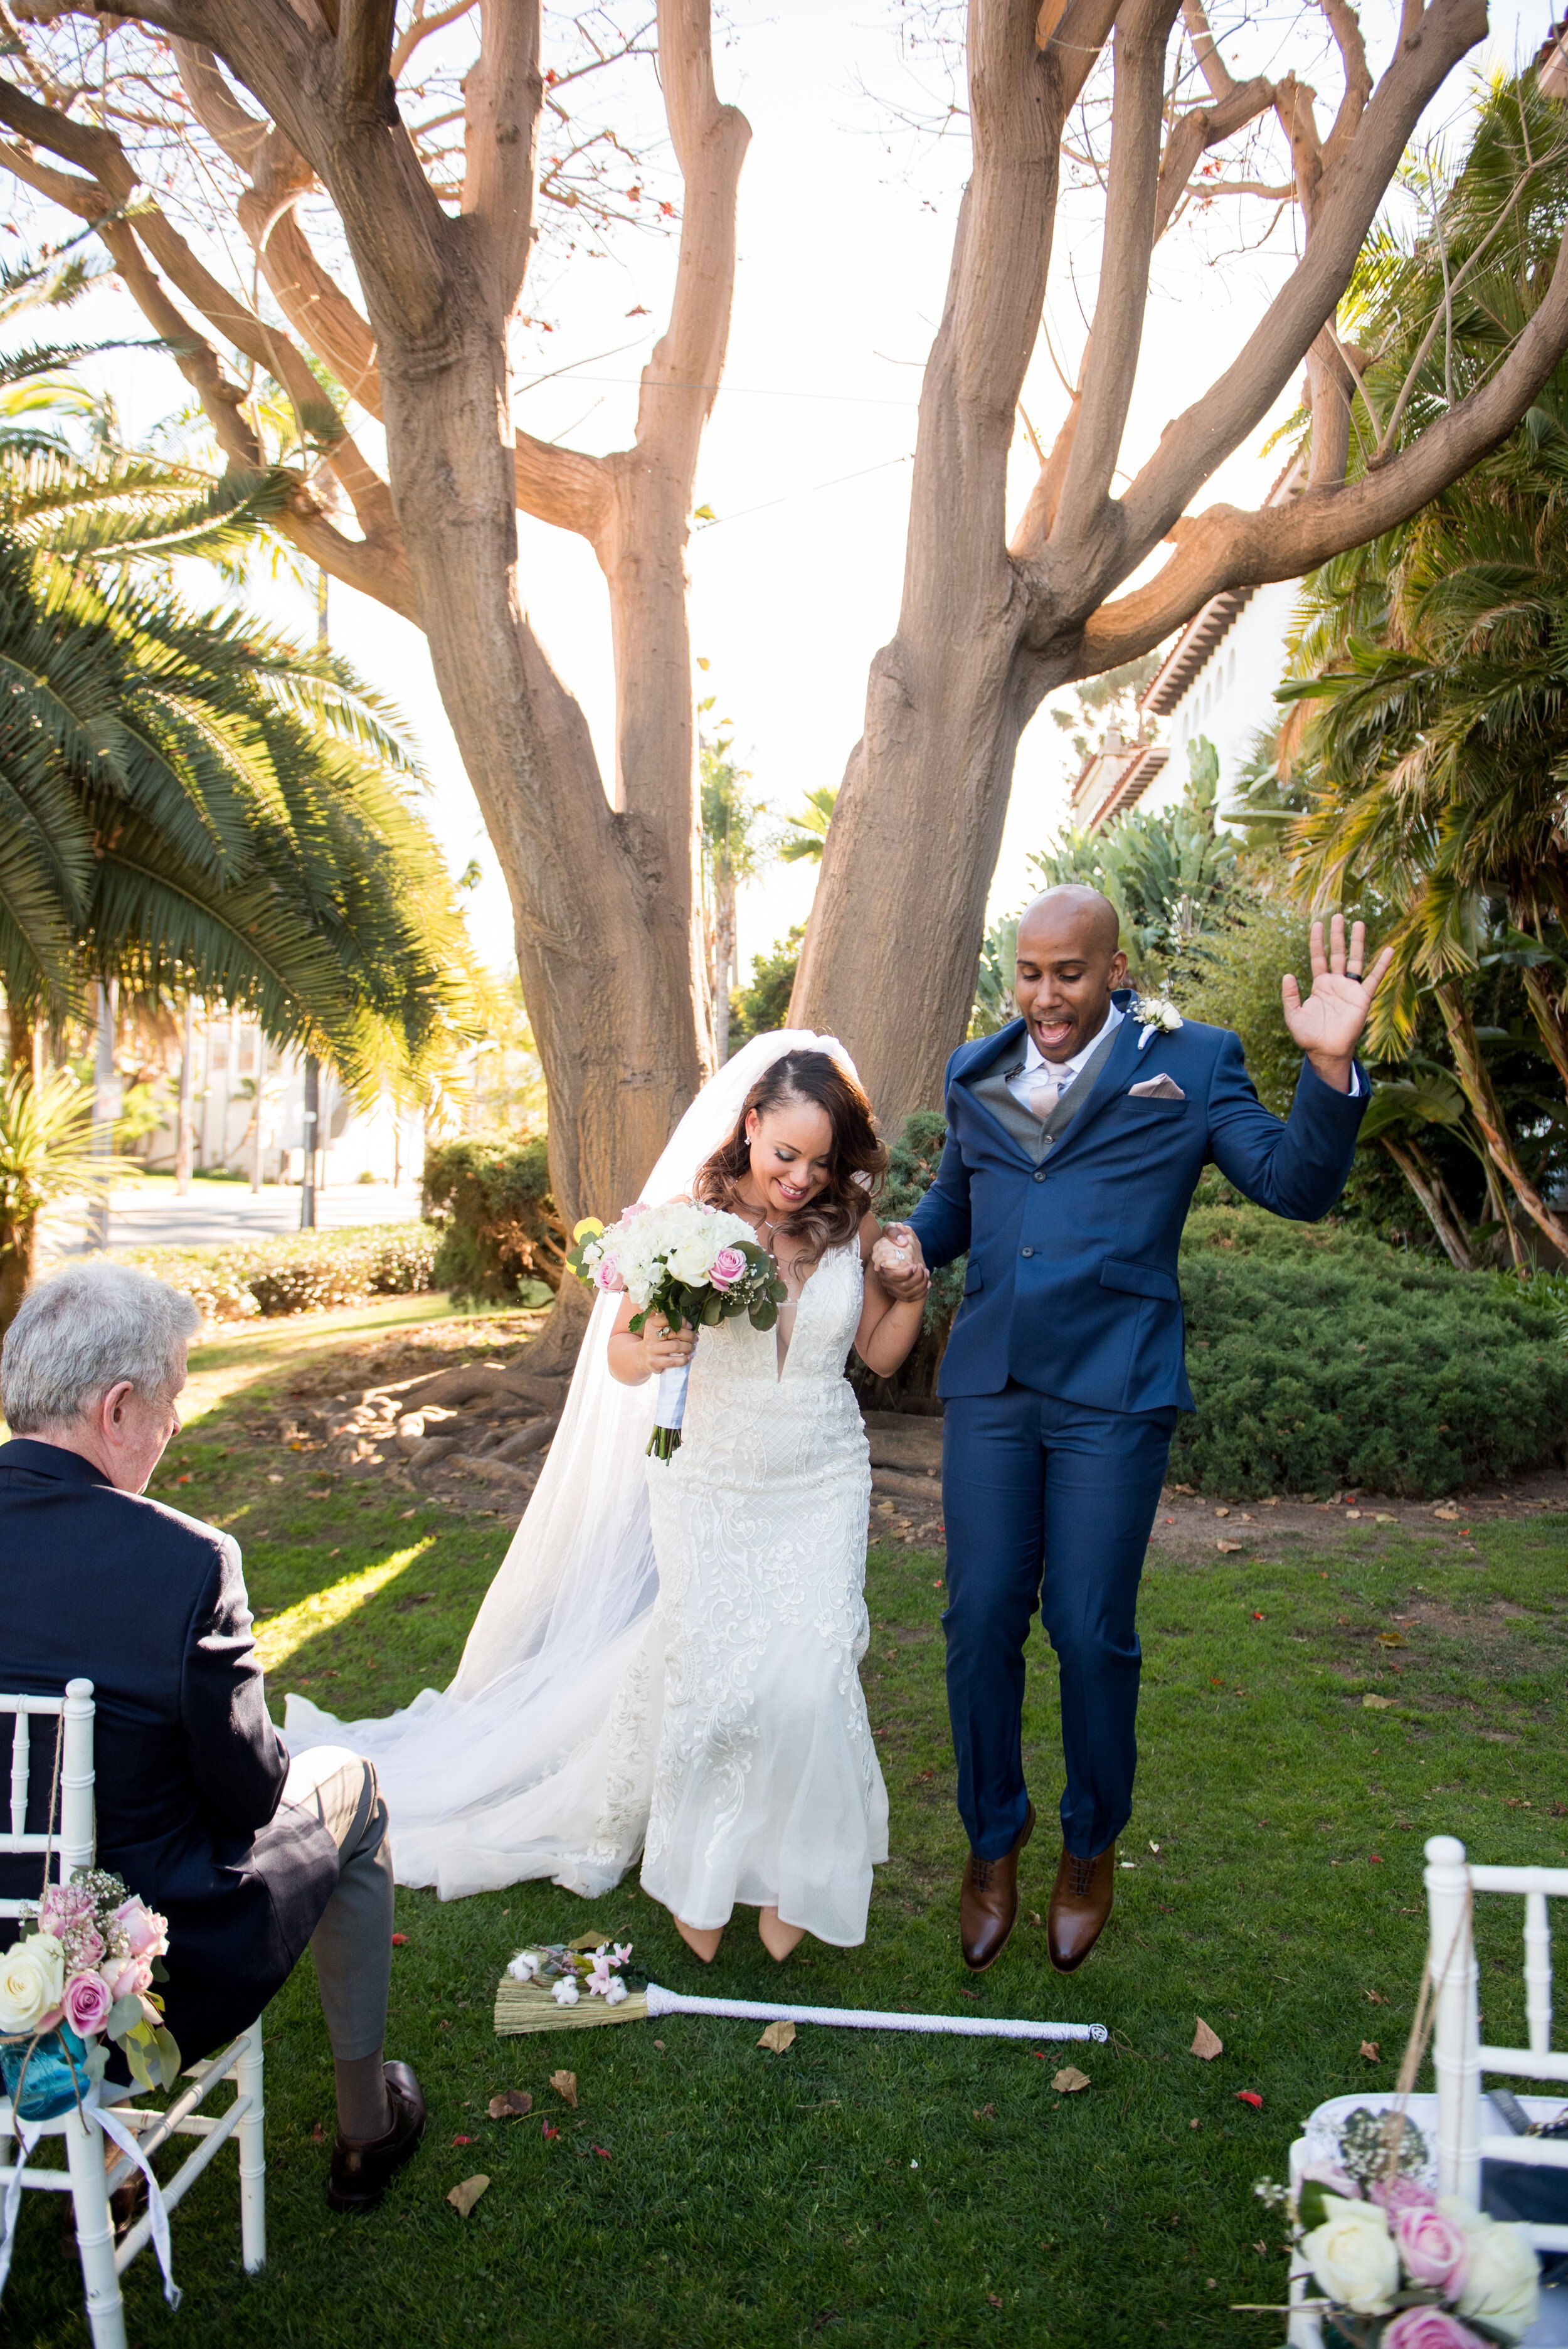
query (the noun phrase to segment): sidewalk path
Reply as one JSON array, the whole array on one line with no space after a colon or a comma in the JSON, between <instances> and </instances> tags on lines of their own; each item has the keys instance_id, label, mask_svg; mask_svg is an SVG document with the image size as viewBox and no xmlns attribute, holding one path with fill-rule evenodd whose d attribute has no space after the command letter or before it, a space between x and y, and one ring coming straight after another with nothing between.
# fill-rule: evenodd
<instances>
[{"instance_id":1,"label":"sidewalk path","mask_svg":"<svg viewBox=\"0 0 1568 2349\"><path fill-rule=\"evenodd\" d=\"M202 1245L240 1241L298 1230L301 1195L297 1186L270 1186L254 1195L245 1185L199 1185L184 1198L138 1185L114 1195L110 1198L109 1245L112 1249L155 1245ZM418 1186L349 1185L316 1192L316 1229L329 1231L370 1225L410 1223L419 1219ZM45 1220L42 1251L46 1263L88 1252L87 1203L76 1200Z\"/></svg>"}]
</instances>

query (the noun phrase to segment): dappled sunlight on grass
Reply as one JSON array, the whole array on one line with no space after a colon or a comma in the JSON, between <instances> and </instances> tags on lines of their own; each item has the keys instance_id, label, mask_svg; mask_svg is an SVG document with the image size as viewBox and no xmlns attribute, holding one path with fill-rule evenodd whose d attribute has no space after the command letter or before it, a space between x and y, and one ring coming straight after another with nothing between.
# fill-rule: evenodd
<instances>
[{"instance_id":1,"label":"dappled sunlight on grass","mask_svg":"<svg viewBox=\"0 0 1568 2349\"><path fill-rule=\"evenodd\" d=\"M277 1670L308 1640L338 1627L433 1547L434 1537L430 1537L397 1551L381 1562L348 1575L292 1605L257 1628L256 1651L264 1671Z\"/></svg>"}]
</instances>

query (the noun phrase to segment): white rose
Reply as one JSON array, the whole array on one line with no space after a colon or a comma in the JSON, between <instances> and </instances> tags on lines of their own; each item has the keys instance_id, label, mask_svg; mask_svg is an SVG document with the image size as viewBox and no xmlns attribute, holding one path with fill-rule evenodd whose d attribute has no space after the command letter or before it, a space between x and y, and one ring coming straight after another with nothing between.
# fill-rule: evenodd
<instances>
[{"instance_id":1,"label":"white rose","mask_svg":"<svg viewBox=\"0 0 1568 2349\"><path fill-rule=\"evenodd\" d=\"M667 1259L669 1270L679 1281L698 1285L707 1280L717 1247L713 1244L711 1226L701 1233L694 1235L672 1250Z\"/></svg>"},{"instance_id":2,"label":"white rose","mask_svg":"<svg viewBox=\"0 0 1568 2349\"><path fill-rule=\"evenodd\" d=\"M1467 2237L1470 2256L1467 2280L1457 2304L1460 2314L1479 2319L1517 2342L1535 2321L1539 2303L1539 2264L1522 2226L1491 2220L1461 2197L1439 2197L1438 2209L1460 2227Z\"/></svg>"},{"instance_id":3,"label":"white rose","mask_svg":"<svg viewBox=\"0 0 1568 2349\"><path fill-rule=\"evenodd\" d=\"M1325 2222L1304 2236L1302 2246L1320 2290L1331 2300L1361 2315L1387 2313L1400 2282L1400 2262L1384 2211L1376 2205L1330 2195L1325 2198L1328 2213Z\"/></svg>"},{"instance_id":4,"label":"white rose","mask_svg":"<svg viewBox=\"0 0 1568 2349\"><path fill-rule=\"evenodd\" d=\"M48 1933L38 1933L15 1945L0 1961L0 2033L14 2034L33 2032L42 2016L61 2000L65 1976L64 1951L59 1941Z\"/></svg>"}]
</instances>

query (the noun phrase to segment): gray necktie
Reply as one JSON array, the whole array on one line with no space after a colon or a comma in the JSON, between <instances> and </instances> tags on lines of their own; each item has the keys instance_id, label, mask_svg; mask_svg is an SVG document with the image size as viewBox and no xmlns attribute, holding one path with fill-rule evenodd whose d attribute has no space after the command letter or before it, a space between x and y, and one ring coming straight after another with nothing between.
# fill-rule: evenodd
<instances>
[{"instance_id":1,"label":"gray necktie","mask_svg":"<svg viewBox=\"0 0 1568 2349\"><path fill-rule=\"evenodd\" d=\"M1061 1093L1075 1073L1069 1063L1057 1064L1046 1061L1033 1072L1026 1086L1026 1102L1031 1113L1043 1124L1054 1111Z\"/></svg>"}]
</instances>

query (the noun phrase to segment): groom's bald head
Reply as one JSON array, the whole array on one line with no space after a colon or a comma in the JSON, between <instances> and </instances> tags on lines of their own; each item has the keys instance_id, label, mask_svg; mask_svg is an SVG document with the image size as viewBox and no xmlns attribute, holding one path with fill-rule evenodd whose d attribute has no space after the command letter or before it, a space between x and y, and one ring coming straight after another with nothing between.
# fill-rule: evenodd
<instances>
[{"instance_id":1,"label":"groom's bald head","mask_svg":"<svg viewBox=\"0 0 1568 2349\"><path fill-rule=\"evenodd\" d=\"M1092 1041L1106 1021L1112 991L1125 983L1128 964L1119 946L1119 921L1115 907L1102 893L1084 884L1060 884L1039 894L1024 910L1017 935L1015 999L1043 1056L1058 1063L1073 1058Z\"/></svg>"}]
</instances>

